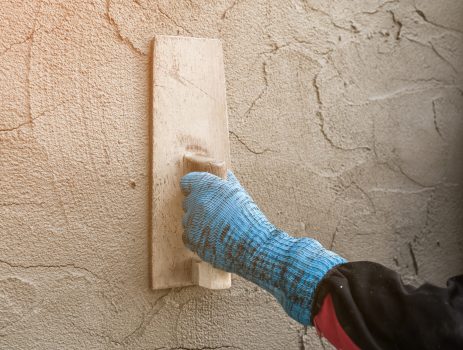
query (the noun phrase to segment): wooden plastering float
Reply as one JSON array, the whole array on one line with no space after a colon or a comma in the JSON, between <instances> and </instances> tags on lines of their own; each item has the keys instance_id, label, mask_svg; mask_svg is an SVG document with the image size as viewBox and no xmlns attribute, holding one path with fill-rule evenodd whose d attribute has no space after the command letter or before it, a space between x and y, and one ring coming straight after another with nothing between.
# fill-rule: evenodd
<instances>
[{"instance_id":1,"label":"wooden plastering float","mask_svg":"<svg viewBox=\"0 0 463 350\"><path fill-rule=\"evenodd\" d=\"M194 254L184 247L182 240L182 203L183 197L179 185L180 177L191 171L207 171L224 178L230 165L228 126L222 46L220 40L167 36L156 36L153 43L152 116L152 207L151 257L152 289L160 289L196 285L212 289L222 289L231 287L231 275L202 261Z\"/></svg>"}]
</instances>

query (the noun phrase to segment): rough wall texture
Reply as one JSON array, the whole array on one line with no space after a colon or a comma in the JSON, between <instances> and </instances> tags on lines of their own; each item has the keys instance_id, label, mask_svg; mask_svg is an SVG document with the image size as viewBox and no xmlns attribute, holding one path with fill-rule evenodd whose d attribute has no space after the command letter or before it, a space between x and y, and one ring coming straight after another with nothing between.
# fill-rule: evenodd
<instances>
[{"instance_id":1,"label":"rough wall texture","mask_svg":"<svg viewBox=\"0 0 463 350\"><path fill-rule=\"evenodd\" d=\"M287 318L270 296L237 277L230 291L214 292L191 288L152 292L148 284L148 209L149 41L155 33L220 37L224 42L233 162L235 172L271 219L278 225L296 235L311 235L350 259L373 259L401 272L405 280L416 283L427 280L440 284L463 269L463 93L463 3L459 0L382 1L378 0L328 1L324 0L122 1L17 1L1 0L0 5L0 349L300 349L302 338L306 348L327 348L311 329L305 337L301 326Z\"/></svg>"}]
</instances>

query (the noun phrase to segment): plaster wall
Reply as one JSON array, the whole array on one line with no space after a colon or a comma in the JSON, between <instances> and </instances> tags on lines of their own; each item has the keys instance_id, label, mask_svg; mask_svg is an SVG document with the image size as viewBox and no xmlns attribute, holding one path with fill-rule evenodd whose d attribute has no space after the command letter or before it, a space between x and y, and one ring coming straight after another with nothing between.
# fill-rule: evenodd
<instances>
[{"instance_id":1,"label":"plaster wall","mask_svg":"<svg viewBox=\"0 0 463 350\"><path fill-rule=\"evenodd\" d=\"M1 0L0 5L0 349L301 349L329 348L310 329L306 337L302 327L289 319L269 295L235 276L232 289L218 292L189 288L153 292L149 288L148 255L149 195L149 43L154 34L219 37L224 43L233 169L273 223L295 235L314 237L351 260L371 259L399 271L410 284L426 280L443 285L447 277L463 271L463 20L463 2L456 0L357 0L157 1L135 0L23 1Z\"/></svg>"}]
</instances>

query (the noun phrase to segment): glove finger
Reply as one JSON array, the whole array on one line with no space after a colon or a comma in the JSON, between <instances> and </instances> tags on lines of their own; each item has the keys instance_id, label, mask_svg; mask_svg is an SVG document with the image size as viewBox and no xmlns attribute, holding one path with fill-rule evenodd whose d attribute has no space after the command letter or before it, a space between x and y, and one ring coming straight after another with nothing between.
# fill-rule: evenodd
<instances>
[{"instance_id":1,"label":"glove finger","mask_svg":"<svg viewBox=\"0 0 463 350\"><path fill-rule=\"evenodd\" d=\"M182 217L182 226L184 230L186 229L188 218L188 214L186 213L184 213Z\"/></svg>"},{"instance_id":2,"label":"glove finger","mask_svg":"<svg viewBox=\"0 0 463 350\"><path fill-rule=\"evenodd\" d=\"M181 190L184 195L187 196L189 195L194 187L200 184L201 184L207 180L208 182L215 177L214 175L204 172L190 172L181 178L180 183Z\"/></svg>"},{"instance_id":3,"label":"glove finger","mask_svg":"<svg viewBox=\"0 0 463 350\"><path fill-rule=\"evenodd\" d=\"M231 183L232 184L241 186L240 182L239 181L231 170L228 170L227 173L227 181Z\"/></svg>"},{"instance_id":4,"label":"glove finger","mask_svg":"<svg viewBox=\"0 0 463 350\"><path fill-rule=\"evenodd\" d=\"M188 204L187 199L189 196L189 194L186 198L185 196L182 202L182 208L184 213L187 213L188 209Z\"/></svg>"},{"instance_id":5,"label":"glove finger","mask_svg":"<svg viewBox=\"0 0 463 350\"><path fill-rule=\"evenodd\" d=\"M210 197L206 196L199 192L193 192L188 195L188 196L184 198L183 207L184 211L187 212L198 212L199 209L204 205L204 201L208 199L205 199Z\"/></svg>"},{"instance_id":6,"label":"glove finger","mask_svg":"<svg viewBox=\"0 0 463 350\"><path fill-rule=\"evenodd\" d=\"M196 252L200 246L200 242L201 236L199 233L198 228L199 226L195 219L194 215L189 214L185 214L182 220L182 224L184 228L182 238L184 244L187 245L190 250Z\"/></svg>"},{"instance_id":7,"label":"glove finger","mask_svg":"<svg viewBox=\"0 0 463 350\"><path fill-rule=\"evenodd\" d=\"M188 213L183 216L182 221L183 230L182 239L183 242L190 250L195 251L196 248L197 250L198 244L198 240L199 238L195 230L193 221L193 217L194 216L189 213Z\"/></svg>"},{"instance_id":8,"label":"glove finger","mask_svg":"<svg viewBox=\"0 0 463 350\"><path fill-rule=\"evenodd\" d=\"M240 189L243 195L239 197L241 197L241 199L250 199L250 197L247 191L242 186L237 178L231 170L228 170L227 175L227 182L229 182L233 187L238 188Z\"/></svg>"}]
</instances>

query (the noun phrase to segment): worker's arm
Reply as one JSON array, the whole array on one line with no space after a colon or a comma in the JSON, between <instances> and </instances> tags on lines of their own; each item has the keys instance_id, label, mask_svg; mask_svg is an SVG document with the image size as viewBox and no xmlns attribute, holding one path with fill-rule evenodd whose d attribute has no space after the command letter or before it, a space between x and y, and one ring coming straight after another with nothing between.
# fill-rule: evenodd
<instances>
[{"instance_id":1,"label":"worker's arm","mask_svg":"<svg viewBox=\"0 0 463 350\"><path fill-rule=\"evenodd\" d=\"M343 349L426 348L463 348L463 282L461 277L450 281L448 288L438 288L427 284L417 289L403 284L396 273L378 264L367 262L348 262L337 254L325 249L315 240L308 238L293 238L271 224L241 186L233 174L229 172L227 181L206 173L191 173L182 178L181 187L185 195L183 224L185 229L183 238L187 247L198 254L202 259L221 269L235 273L255 283L273 294L290 316L304 325L314 325L321 334L337 347Z\"/></svg>"}]
</instances>

